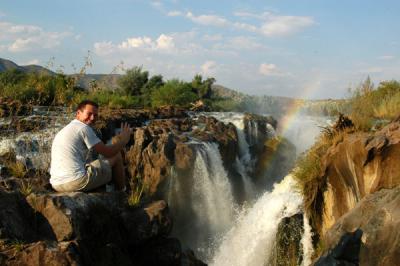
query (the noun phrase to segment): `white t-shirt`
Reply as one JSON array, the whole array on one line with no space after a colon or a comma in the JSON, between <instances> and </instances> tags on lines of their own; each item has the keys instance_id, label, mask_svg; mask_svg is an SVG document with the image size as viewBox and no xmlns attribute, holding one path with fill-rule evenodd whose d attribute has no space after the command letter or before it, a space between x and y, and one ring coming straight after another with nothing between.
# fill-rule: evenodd
<instances>
[{"instance_id":1,"label":"white t-shirt","mask_svg":"<svg viewBox=\"0 0 400 266\"><path fill-rule=\"evenodd\" d=\"M49 182L53 185L60 185L80 178L86 174L85 165L87 162L87 157L90 149L95 145L101 141L96 135L92 128L84 123L76 119L75 119L56 134L56 135L53 141L51 153L51 167L50 171L51 177Z\"/></svg>"}]
</instances>

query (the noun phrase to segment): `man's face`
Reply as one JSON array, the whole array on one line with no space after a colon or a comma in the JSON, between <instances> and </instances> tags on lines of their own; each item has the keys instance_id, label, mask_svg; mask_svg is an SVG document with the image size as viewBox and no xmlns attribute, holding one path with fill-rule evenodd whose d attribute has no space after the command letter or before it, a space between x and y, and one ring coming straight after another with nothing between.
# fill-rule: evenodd
<instances>
[{"instance_id":1,"label":"man's face","mask_svg":"<svg viewBox=\"0 0 400 266\"><path fill-rule=\"evenodd\" d=\"M96 121L98 116L98 110L95 106L88 104L86 105L85 105L84 109L80 110L77 111L76 115L76 119L88 125L90 125Z\"/></svg>"}]
</instances>

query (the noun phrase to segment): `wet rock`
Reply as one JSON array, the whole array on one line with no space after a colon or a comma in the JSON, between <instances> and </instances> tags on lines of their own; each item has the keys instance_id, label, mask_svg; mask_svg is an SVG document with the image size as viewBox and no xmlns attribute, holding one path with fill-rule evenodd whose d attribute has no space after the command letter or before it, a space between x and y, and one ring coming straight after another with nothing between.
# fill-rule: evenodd
<instances>
[{"instance_id":1,"label":"wet rock","mask_svg":"<svg viewBox=\"0 0 400 266\"><path fill-rule=\"evenodd\" d=\"M295 215L291 217L286 217L279 223L275 242L275 246L271 256L270 265L278 266L301 265L302 261L303 248L302 247L301 240L304 232L303 223L303 216L301 213Z\"/></svg>"}]
</instances>

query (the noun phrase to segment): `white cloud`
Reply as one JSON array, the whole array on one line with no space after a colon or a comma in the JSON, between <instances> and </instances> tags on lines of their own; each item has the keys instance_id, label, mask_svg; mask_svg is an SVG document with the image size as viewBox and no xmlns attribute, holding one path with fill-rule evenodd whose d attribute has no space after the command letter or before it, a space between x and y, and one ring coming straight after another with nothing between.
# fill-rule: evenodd
<instances>
[{"instance_id":1,"label":"white cloud","mask_svg":"<svg viewBox=\"0 0 400 266\"><path fill-rule=\"evenodd\" d=\"M174 50L175 46L174 39L171 35L161 34L158 38L154 40L151 38L146 36L140 37L136 37L128 38L124 41L119 44L114 44L111 42L98 42L94 43L94 49L95 53L101 56L105 56L117 52L129 51L136 50L152 52L158 52L156 51L165 52L169 52Z\"/></svg>"},{"instance_id":2,"label":"white cloud","mask_svg":"<svg viewBox=\"0 0 400 266\"><path fill-rule=\"evenodd\" d=\"M173 37L165 35L166 34L161 34L157 40L157 47L158 49L167 50L171 50L175 47Z\"/></svg>"},{"instance_id":3,"label":"white cloud","mask_svg":"<svg viewBox=\"0 0 400 266\"><path fill-rule=\"evenodd\" d=\"M245 30L251 32L259 32L259 28L253 25L245 23L241 23L235 22L234 24L233 22L233 27L240 30Z\"/></svg>"},{"instance_id":4,"label":"white cloud","mask_svg":"<svg viewBox=\"0 0 400 266\"><path fill-rule=\"evenodd\" d=\"M382 55L384 56L379 56L378 59L383 60L391 60L395 58L395 56L391 55Z\"/></svg>"},{"instance_id":5,"label":"white cloud","mask_svg":"<svg viewBox=\"0 0 400 266\"><path fill-rule=\"evenodd\" d=\"M40 27L32 25L27 25L15 24L7 22L0 22L0 46L5 47L8 51L16 53L19 52L41 49L48 49L56 47L60 45L63 39L72 35L72 32L50 32L46 31Z\"/></svg>"},{"instance_id":6,"label":"white cloud","mask_svg":"<svg viewBox=\"0 0 400 266\"><path fill-rule=\"evenodd\" d=\"M263 63L259 65L259 73L266 76L273 75L275 75L277 72L277 68L275 64L271 64Z\"/></svg>"},{"instance_id":7,"label":"white cloud","mask_svg":"<svg viewBox=\"0 0 400 266\"><path fill-rule=\"evenodd\" d=\"M212 26L216 26L221 27L226 26L230 23L224 18L219 16L213 15L202 15L196 16L192 14L194 13L188 12L187 11L186 17L193 21L194 22L201 25Z\"/></svg>"},{"instance_id":8,"label":"white cloud","mask_svg":"<svg viewBox=\"0 0 400 266\"><path fill-rule=\"evenodd\" d=\"M316 23L312 17L292 16L276 16L274 15L269 17L265 23L261 27L261 33L267 36L283 36L292 34L297 32L307 27L311 26Z\"/></svg>"},{"instance_id":9,"label":"white cloud","mask_svg":"<svg viewBox=\"0 0 400 266\"><path fill-rule=\"evenodd\" d=\"M124 49L137 48L150 48L154 47L154 44L151 38L149 37L143 36L145 37L137 37L129 38L125 41L118 45L118 48Z\"/></svg>"},{"instance_id":10,"label":"white cloud","mask_svg":"<svg viewBox=\"0 0 400 266\"><path fill-rule=\"evenodd\" d=\"M98 42L94 44L94 50L95 54L99 55L100 56L106 56L114 53L116 48L110 41L108 42Z\"/></svg>"},{"instance_id":11,"label":"white cloud","mask_svg":"<svg viewBox=\"0 0 400 266\"><path fill-rule=\"evenodd\" d=\"M211 61L206 61L205 63L201 65L201 73L204 75L209 76L215 74L217 65L215 61L209 60Z\"/></svg>"}]
</instances>

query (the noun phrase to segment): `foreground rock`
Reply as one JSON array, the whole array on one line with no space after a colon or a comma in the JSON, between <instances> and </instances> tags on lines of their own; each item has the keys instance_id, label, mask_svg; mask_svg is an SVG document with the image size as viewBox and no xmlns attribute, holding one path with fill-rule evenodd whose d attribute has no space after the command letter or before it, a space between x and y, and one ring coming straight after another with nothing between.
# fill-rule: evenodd
<instances>
[{"instance_id":1,"label":"foreground rock","mask_svg":"<svg viewBox=\"0 0 400 266\"><path fill-rule=\"evenodd\" d=\"M126 196L120 193L76 193L32 194L25 198L20 193L0 191L0 237L2 241L0 261L2 265L179 265L188 260L194 265L203 265L189 252L184 252L178 240L168 237L172 227L167 207L164 201L153 202L142 207L128 207Z\"/></svg>"},{"instance_id":2,"label":"foreground rock","mask_svg":"<svg viewBox=\"0 0 400 266\"><path fill-rule=\"evenodd\" d=\"M398 265L400 256L400 233L398 229L400 225L400 187L390 189L383 189L367 196L362 200L350 211L341 217L326 233L323 240L328 250L316 265L327 265L322 262L335 261L339 264L328 264L331 265L382 265L380 266ZM342 264L345 262L349 264Z\"/></svg>"}]
</instances>

